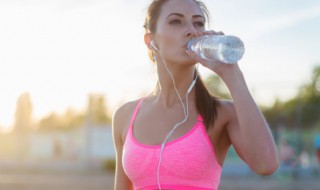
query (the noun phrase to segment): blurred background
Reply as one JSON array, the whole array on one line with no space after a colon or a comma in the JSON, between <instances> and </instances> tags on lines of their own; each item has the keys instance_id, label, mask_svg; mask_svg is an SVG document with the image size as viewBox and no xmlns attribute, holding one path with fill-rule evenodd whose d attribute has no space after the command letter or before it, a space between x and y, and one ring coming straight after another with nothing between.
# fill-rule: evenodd
<instances>
[{"instance_id":1,"label":"blurred background","mask_svg":"<svg viewBox=\"0 0 320 190\"><path fill-rule=\"evenodd\" d=\"M144 30L142 26L149 1L141 0L55 0L0 0L0 179L0 190L41 189L47 190L86 189L94 190L113 189L115 162L115 155L112 138L111 123L112 114L122 104L148 94L153 90L156 80L156 68L147 57L147 49L143 41ZM253 173L238 157L232 147L229 152L223 168L220 190L243 189L320 189L320 38L320 2L316 0L303 1L295 0L226 1L204 0L211 13L210 29L238 36L243 40L246 50L244 57L239 63L254 98L266 117L277 143L281 165L277 172L270 176L259 176ZM228 90L218 77L201 66L200 71L212 93L223 98L230 98Z\"/></svg>"}]
</instances>

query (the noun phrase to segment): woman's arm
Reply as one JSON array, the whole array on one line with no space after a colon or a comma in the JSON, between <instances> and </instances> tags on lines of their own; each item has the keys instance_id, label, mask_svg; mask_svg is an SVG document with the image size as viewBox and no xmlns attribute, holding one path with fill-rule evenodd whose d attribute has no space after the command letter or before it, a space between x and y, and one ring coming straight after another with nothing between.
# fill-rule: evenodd
<instances>
[{"instance_id":1,"label":"woman's arm","mask_svg":"<svg viewBox=\"0 0 320 190\"><path fill-rule=\"evenodd\" d=\"M124 128L126 119L128 116L129 115L125 113L130 109L127 109L128 106L124 105L115 112L113 117L112 124L112 130L114 146L116 151L116 166L115 175L114 190L132 190L133 188L131 181L129 179L125 173L123 169L122 160L123 143L122 136L122 132Z\"/></svg>"},{"instance_id":2,"label":"woman's arm","mask_svg":"<svg viewBox=\"0 0 320 190\"><path fill-rule=\"evenodd\" d=\"M239 155L249 166L254 171L258 174L265 175L273 174L278 167L279 163L275 143L266 120L257 106L250 93L242 73L239 68L238 64L234 64L232 65L227 65L220 71L219 75L223 80L227 86L231 94L233 100L233 104L230 104L230 118L228 126L228 132L231 142Z\"/></svg>"},{"instance_id":3,"label":"woman's arm","mask_svg":"<svg viewBox=\"0 0 320 190\"><path fill-rule=\"evenodd\" d=\"M216 61L208 61L203 59L195 53L186 49L186 53L200 63L220 76L227 86L233 99L233 103L231 103L228 109L229 121L227 129L230 140L239 155L249 166L253 170L257 173L266 175L275 172L279 164L276 147L268 125L259 109L253 99L249 91L242 73L237 63L233 64L227 64ZM196 38L202 35L223 35L223 32L207 31L194 33Z\"/></svg>"}]
</instances>

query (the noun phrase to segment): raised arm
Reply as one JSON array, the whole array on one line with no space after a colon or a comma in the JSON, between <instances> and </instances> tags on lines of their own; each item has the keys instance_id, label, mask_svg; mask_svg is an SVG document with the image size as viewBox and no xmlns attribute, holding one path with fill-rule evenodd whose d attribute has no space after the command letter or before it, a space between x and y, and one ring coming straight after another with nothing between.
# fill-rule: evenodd
<instances>
[{"instance_id":1,"label":"raised arm","mask_svg":"<svg viewBox=\"0 0 320 190\"><path fill-rule=\"evenodd\" d=\"M200 63L220 76L227 86L233 99L233 103L229 103L228 114L229 120L227 129L230 140L239 155L249 166L252 170L259 174L266 175L275 172L279 165L276 146L268 125L264 117L252 97L249 91L243 75L237 63L233 64L227 64L217 61L208 61L203 59L193 52L186 49L186 53ZM196 32L195 37L203 35L222 35L225 33L212 31Z\"/></svg>"},{"instance_id":2,"label":"raised arm","mask_svg":"<svg viewBox=\"0 0 320 190\"><path fill-rule=\"evenodd\" d=\"M231 94L233 101L230 105L230 118L228 128L228 132L231 142L238 154L256 174L267 175L272 174L278 167L279 163L275 143L268 125L263 115L257 106L249 91L243 75L238 66L238 63L233 65L226 65L229 67L220 73L221 77L226 84Z\"/></svg>"}]
</instances>

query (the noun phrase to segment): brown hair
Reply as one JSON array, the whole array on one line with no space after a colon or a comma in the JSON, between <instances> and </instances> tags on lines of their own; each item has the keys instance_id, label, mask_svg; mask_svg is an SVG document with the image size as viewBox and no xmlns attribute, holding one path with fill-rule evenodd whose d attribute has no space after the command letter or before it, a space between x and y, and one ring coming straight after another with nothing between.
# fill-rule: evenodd
<instances>
[{"instance_id":1,"label":"brown hair","mask_svg":"<svg viewBox=\"0 0 320 190\"><path fill-rule=\"evenodd\" d=\"M217 109L218 103L217 98L211 95L210 94L205 85L198 72L196 73L198 76L195 87L196 105L197 110L203 118L206 129L207 131L210 126L214 124L214 121L217 115ZM162 6L170 0L153 0L149 6L147 11L147 15L143 26L146 33L156 33L156 24L160 14ZM210 19L210 15L207 8L203 2L197 0L193 0L200 8L203 12L205 16L206 22L209 23ZM153 62L155 61L152 55L152 51L150 49L148 55Z\"/></svg>"}]
</instances>

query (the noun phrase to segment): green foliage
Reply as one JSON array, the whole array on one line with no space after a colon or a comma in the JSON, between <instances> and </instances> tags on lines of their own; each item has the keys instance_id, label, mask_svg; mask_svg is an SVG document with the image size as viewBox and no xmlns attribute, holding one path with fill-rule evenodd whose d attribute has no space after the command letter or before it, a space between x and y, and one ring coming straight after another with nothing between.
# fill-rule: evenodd
<instances>
[{"instance_id":1,"label":"green foliage","mask_svg":"<svg viewBox=\"0 0 320 190\"><path fill-rule=\"evenodd\" d=\"M32 111L33 111L31 99L29 93L24 93L20 95L17 101L15 115L15 119L14 130L19 131L26 131L30 130L32 123Z\"/></svg>"},{"instance_id":2,"label":"green foliage","mask_svg":"<svg viewBox=\"0 0 320 190\"><path fill-rule=\"evenodd\" d=\"M292 99L284 102L280 102L279 100L275 101L274 105L270 108L264 109L263 112L271 127L277 127L279 124L287 126L289 128L296 127L309 128L316 127L320 122L320 76L320 66L318 66L313 69L311 80L309 81L301 87L296 96Z\"/></svg>"},{"instance_id":3,"label":"green foliage","mask_svg":"<svg viewBox=\"0 0 320 190\"><path fill-rule=\"evenodd\" d=\"M302 86L302 90L300 92L300 96L305 98L310 97L316 97L320 95L320 66L316 66L313 70L312 72L311 81L308 83Z\"/></svg>"},{"instance_id":4,"label":"green foliage","mask_svg":"<svg viewBox=\"0 0 320 190\"><path fill-rule=\"evenodd\" d=\"M231 96L227 87L224 83L219 76L212 74L205 80L205 84L210 94L217 97L224 99L231 99Z\"/></svg>"},{"instance_id":5,"label":"green foliage","mask_svg":"<svg viewBox=\"0 0 320 190\"><path fill-rule=\"evenodd\" d=\"M116 160L113 158L108 158L104 160L103 164L103 168L108 171L115 171L116 165Z\"/></svg>"},{"instance_id":6,"label":"green foliage","mask_svg":"<svg viewBox=\"0 0 320 190\"><path fill-rule=\"evenodd\" d=\"M108 115L107 113L107 109L104 96L99 94L92 94L90 95L89 96L89 101L88 103L87 114L91 123L96 124L109 124L111 123L111 119Z\"/></svg>"},{"instance_id":7,"label":"green foliage","mask_svg":"<svg viewBox=\"0 0 320 190\"><path fill-rule=\"evenodd\" d=\"M55 113L52 113L49 115L40 120L37 127L38 127L39 130L67 130L72 129L79 126L84 123L84 119L85 117L83 113L78 113L75 111L71 109L69 109L63 114L59 115Z\"/></svg>"},{"instance_id":8,"label":"green foliage","mask_svg":"<svg viewBox=\"0 0 320 190\"><path fill-rule=\"evenodd\" d=\"M70 108L66 110L64 114L58 114L53 112L40 120L37 126L38 130L70 130L85 124L87 122L91 125L97 124L102 126L111 123L111 119L107 113L107 109L104 96L99 94L91 94L88 98L88 106L86 111L76 111Z\"/></svg>"}]
</instances>

